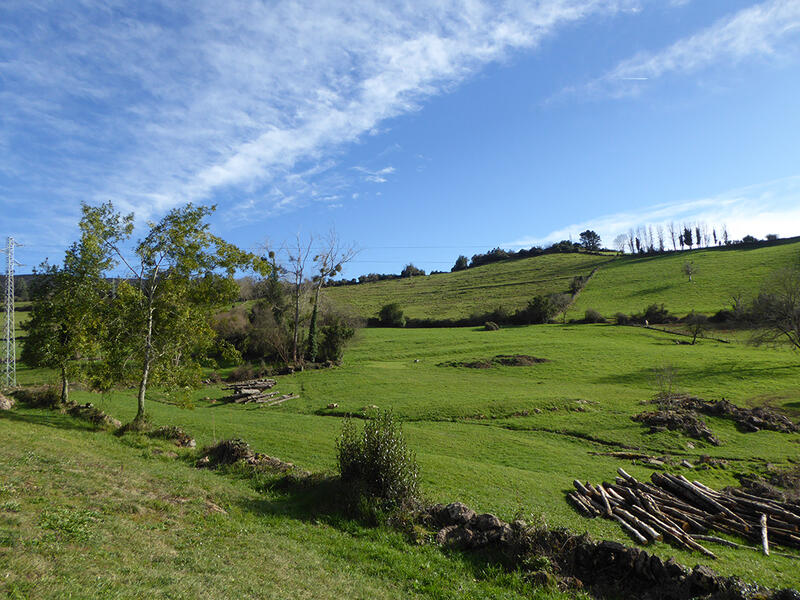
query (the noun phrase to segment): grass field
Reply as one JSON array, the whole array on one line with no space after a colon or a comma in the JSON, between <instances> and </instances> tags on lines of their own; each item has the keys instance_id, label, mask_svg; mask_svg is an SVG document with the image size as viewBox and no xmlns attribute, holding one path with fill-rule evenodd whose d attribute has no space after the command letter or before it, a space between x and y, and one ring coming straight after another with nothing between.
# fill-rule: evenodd
<instances>
[{"instance_id":1,"label":"grass field","mask_svg":"<svg viewBox=\"0 0 800 600\"><path fill-rule=\"evenodd\" d=\"M382 306L391 302L400 302L407 317L425 319L454 319L467 317L476 311L481 313L493 310L500 306L512 312L524 307L534 295L567 292L574 276L588 276L595 267L609 263L612 257L581 254L555 254L523 259L505 261L457 272L355 285L330 288L324 292L332 304L349 305L365 318L375 317Z\"/></svg>"},{"instance_id":2,"label":"grass field","mask_svg":"<svg viewBox=\"0 0 800 600\"><path fill-rule=\"evenodd\" d=\"M0 596L8 598L260 598L357 598L368 599L421 598L485 598L489 599L567 598L556 591L535 590L517 573L507 573L491 564L457 553L444 553L433 545L411 546L401 534L384 528L369 528L333 515L315 514L298 505L290 495L276 491L256 492L246 481L194 468L186 461L170 457L175 447L141 438L120 440L107 433L94 432L75 419L50 412L23 409L0 415L3 450L0 454Z\"/></svg>"},{"instance_id":3,"label":"grass field","mask_svg":"<svg viewBox=\"0 0 800 600\"><path fill-rule=\"evenodd\" d=\"M314 470L331 470L335 463L334 443L344 415L371 405L392 409L404 422L404 431L421 464L423 491L433 501L461 501L508 519L519 514L542 514L550 525L586 530L598 537L630 542L621 531L608 521L582 519L567 503L564 496L574 478L593 481L612 479L619 465L646 479L650 470L608 455L612 451L635 447L652 454L686 458L695 464L702 454L728 459L728 469L673 469L714 487L736 484L736 473L759 471L798 455L800 435L765 432L743 434L725 419L706 419L724 445L713 447L672 432L648 435L646 428L630 419L657 390L653 369L669 366L676 372L674 386L708 399L726 398L742 405L772 404L796 418L800 415L800 355L785 349L761 348L703 340L695 346L677 346L669 335L643 329L597 325L510 327L493 333L471 328L427 330L363 329L341 368L304 372L279 378L280 391L296 391L302 397L274 409L226 405L200 399L224 394L218 387L200 391L193 411L162 402L149 402L155 422L181 424L196 436L199 444L234 436L246 438L256 449ZM714 562L658 543L655 551L690 565L704 562L721 572L775 586L800 585L800 574L791 560L719 548L720 559ZM550 361L528 367L458 368L437 365L447 361L469 360L516 353L535 355ZM125 421L135 414L133 391L102 396L76 392ZM20 378L25 381L40 379L42 374L21 369ZM327 410L328 403L339 403L339 408Z\"/></svg>"},{"instance_id":4,"label":"grass field","mask_svg":"<svg viewBox=\"0 0 800 600\"><path fill-rule=\"evenodd\" d=\"M586 286L568 313L568 318L582 318L586 310L591 308L610 318L617 312L629 313L640 312L651 303L663 303L667 309L681 317L693 310L701 313L712 314L724 308L729 308L734 295L741 294L745 300L751 299L773 271L800 262L800 242L795 239L777 245L748 249L735 248L707 249L643 257L623 256L603 266ZM692 264L695 272L690 283L682 268L688 262Z\"/></svg>"}]
</instances>

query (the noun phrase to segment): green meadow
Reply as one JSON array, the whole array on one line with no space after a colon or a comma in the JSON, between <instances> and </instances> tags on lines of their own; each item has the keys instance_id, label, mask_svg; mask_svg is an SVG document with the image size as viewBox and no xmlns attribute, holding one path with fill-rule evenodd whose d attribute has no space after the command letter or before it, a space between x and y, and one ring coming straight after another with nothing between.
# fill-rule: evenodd
<instances>
[{"instance_id":1,"label":"green meadow","mask_svg":"<svg viewBox=\"0 0 800 600\"><path fill-rule=\"evenodd\" d=\"M785 466L799 454L800 435L769 432L741 433L725 419L706 419L723 444L715 447L674 432L652 434L629 417L641 411L659 388L655 371L668 367L674 372L673 387L709 399L725 398L744 406L768 404L800 418L800 355L785 348L754 348L742 343L725 344L703 339L696 346L676 345L669 334L638 328L603 325L549 325L509 328L491 332L475 328L439 329L362 329L342 367L279 377L278 390L297 392L301 397L278 407L235 406L213 401L225 393L216 385L197 392L194 409L178 408L163 396L148 407L156 423L180 424L195 435L200 445L231 437L242 437L256 449L317 472L335 469L335 440L346 414L362 414L365 407L389 408L404 421L404 431L420 462L423 492L430 501L464 501L479 511L491 511L508 520L519 514L543 519L549 524L629 543L622 531L608 521L583 519L569 506L564 495L574 478L591 481L612 480L619 465L645 479L651 470L610 454L630 449L655 456L669 456L698 464L702 454L727 460L727 467L706 470L677 467L672 469L714 487L737 484L736 474L762 472L770 465ZM800 576L791 559L714 547L721 557L716 562L657 543L655 551L688 564L705 563L719 571L773 586L799 586ZM548 360L531 366L476 369L439 365L446 362L488 358L500 354L528 354ZM87 399L124 421L135 416L134 392L105 395L75 393L76 399ZM20 370L25 382L40 378L41 374Z\"/></svg>"}]
</instances>

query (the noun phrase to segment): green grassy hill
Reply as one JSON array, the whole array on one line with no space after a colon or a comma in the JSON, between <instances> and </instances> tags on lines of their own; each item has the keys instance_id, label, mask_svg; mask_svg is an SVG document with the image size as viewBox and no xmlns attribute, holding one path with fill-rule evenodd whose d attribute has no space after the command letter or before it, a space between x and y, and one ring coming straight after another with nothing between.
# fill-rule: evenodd
<instances>
[{"instance_id":1,"label":"green grassy hill","mask_svg":"<svg viewBox=\"0 0 800 600\"><path fill-rule=\"evenodd\" d=\"M501 306L513 312L523 307L534 295L567 292L574 276L586 276L597 266L608 264L612 257L581 254L555 254L501 262L457 272L355 285L330 288L324 292L332 304L349 305L365 318L375 317L382 306L391 302L400 302L407 317L425 319L453 319L464 318L475 312L487 312Z\"/></svg>"},{"instance_id":2,"label":"green grassy hill","mask_svg":"<svg viewBox=\"0 0 800 600\"><path fill-rule=\"evenodd\" d=\"M724 308L729 308L733 295L742 294L745 299L754 296L762 284L775 270L800 261L800 239L794 238L775 245L746 249L734 247L728 248L705 249L643 257L623 256L605 265L599 270L581 293L568 314L569 318L582 318L586 309L592 308L609 318L617 312L629 313L640 312L649 304L662 303L673 313L682 316L693 310L710 315ZM691 283L682 269L687 262L693 265L694 271Z\"/></svg>"}]
</instances>

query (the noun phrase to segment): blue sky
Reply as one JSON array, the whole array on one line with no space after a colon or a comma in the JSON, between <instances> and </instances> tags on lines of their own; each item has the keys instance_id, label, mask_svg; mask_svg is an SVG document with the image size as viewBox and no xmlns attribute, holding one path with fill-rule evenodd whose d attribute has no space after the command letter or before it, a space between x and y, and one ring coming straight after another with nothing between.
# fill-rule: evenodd
<instances>
[{"instance_id":1,"label":"blue sky","mask_svg":"<svg viewBox=\"0 0 800 600\"><path fill-rule=\"evenodd\" d=\"M398 272L408 261L426 269L448 270L458 255L573 239L586 227L598 231L607 245L630 226L674 220L726 224L732 236L800 233L800 0L587 0L391 2L273 2L244 1L183 3L7 0L0 5L0 231L26 244L16 252L27 270L47 257L58 262L67 244L76 238L80 202L110 201L143 224L188 201L219 206L212 225L219 235L250 249L336 228L340 238L362 249L344 273Z\"/></svg>"}]
</instances>

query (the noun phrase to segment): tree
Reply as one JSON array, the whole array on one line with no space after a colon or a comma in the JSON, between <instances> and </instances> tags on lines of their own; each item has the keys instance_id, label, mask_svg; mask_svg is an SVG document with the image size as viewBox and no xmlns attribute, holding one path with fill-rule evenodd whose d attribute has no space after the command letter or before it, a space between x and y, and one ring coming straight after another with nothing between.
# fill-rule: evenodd
<instances>
[{"instance_id":1,"label":"tree","mask_svg":"<svg viewBox=\"0 0 800 600\"><path fill-rule=\"evenodd\" d=\"M677 231L675 223L671 221L668 226L668 228L672 242L673 247L673 251L677 251L676 240L676 233Z\"/></svg>"},{"instance_id":2,"label":"tree","mask_svg":"<svg viewBox=\"0 0 800 600\"><path fill-rule=\"evenodd\" d=\"M403 311L399 303L390 303L382 307L378 316L380 325L384 327L405 327L406 321Z\"/></svg>"},{"instance_id":3,"label":"tree","mask_svg":"<svg viewBox=\"0 0 800 600\"><path fill-rule=\"evenodd\" d=\"M685 322L692 336L692 340L691 344L695 345L697 337L702 335L708 324L708 317L705 315L697 313L694 310L686 317Z\"/></svg>"},{"instance_id":4,"label":"tree","mask_svg":"<svg viewBox=\"0 0 800 600\"><path fill-rule=\"evenodd\" d=\"M618 234L614 239L613 243L613 247L619 251L620 253L624 253L625 249L627 245L627 234Z\"/></svg>"},{"instance_id":5,"label":"tree","mask_svg":"<svg viewBox=\"0 0 800 600\"><path fill-rule=\"evenodd\" d=\"M580 242L584 249L588 251L596 251L600 249L601 237L597 233L592 230L587 230L581 233L580 234Z\"/></svg>"},{"instance_id":6,"label":"tree","mask_svg":"<svg viewBox=\"0 0 800 600\"><path fill-rule=\"evenodd\" d=\"M327 279L342 271L342 266L355 256L357 250L351 245L346 247L342 246L335 231L331 230L326 238L321 238L322 249L313 259L317 272L312 281L315 290L311 317L309 325L308 342L308 359L312 362L316 362L319 349L319 344L316 329L320 292Z\"/></svg>"},{"instance_id":7,"label":"tree","mask_svg":"<svg viewBox=\"0 0 800 600\"><path fill-rule=\"evenodd\" d=\"M103 304L111 286L102 274L114 264L97 235L94 213L107 214L112 208L107 204L93 210L84 204L82 210L84 215L80 223L81 239L68 249L61 268L44 263L31 285L32 308L29 321L22 326L27 330L27 339L22 351L22 358L29 366L53 368L59 371L61 382L61 403L67 403L69 399L69 381L81 371L82 361L98 352L97 340L102 323Z\"/></svg>"},{"instance_id":8,"label":"tree","mask_svg":"<svg viewBox=\"0 0 800 600\"><path fill-rule=\"evenodd\" d=\"M425 276L426 272L422 269L418 268L410 263L404 267L399 276L403 278L408 278L416 276Z\"/></svg>"},{"instance_id":9,"label":"tree","mask_svg":"<svg viewBox=\"0 0 800 600\"><path fill-rule=\"evenodd\" d=\"M693 234L691 226L684 226L683 239L684 244L691 250L693 245Z\"/></svg>"},{"instance_id":10,"label":"tree","mask_svg":"<svg viewBox=\"0 0 800 600\"><path fill-rule=\"evenodd\" d=\"M697 272L692 262L686 262L682 268L683 272L688 276L690 282L694 281L693 280L693 275Z\"/></svg>"},{"instance_id":11,"label":"tree","mask_svg":"<svg viewBox=\"0 0 800 600\"><path fill-rule=\"evenodd\" d=\"M783 340L787 342L796 349L800 351L800 266L778 270L768 281L752 304L750 314L754 325L758 330L751 340L754 344L773 343Z\"/></svg>"},{"instance_id":12,"label":"tree","mask_svg":"<svg viewBox=\"0 0 800 600\"><path fill-rule=\"evenodd\" d=\"M134 249L135 260L125 258L120 243L131 234L133 216L121 217L109 203L98 209L87 209L97 224L97 235L104 247L115 254L128 269L128 277L118 286L115 297L109 306L102 383L108 385L117 378L138 380L137 411L134 423L145 420L145 399L149 383L158 383L172 389L196 383L199 379L201 365L216 338L209 318L222 307L236 300L239 291L233 276L237 269L252 268L265 275L269 267L265 261L241 250L209 232L206 219L216 208L189 204L172 210L158 223L150 225L150 230Z\"/></svg>"},{"instance_id":13,"label":"tree","mask_svg":"<svg viewBox=\"0 0 800 600\"><path fill-rule=\"evenodd\" d=\"M460 255L456 260L455 265L451 268L451 272L466 270L468 267L468 259L465 255Z\"/></svg>"}]
</instances>

